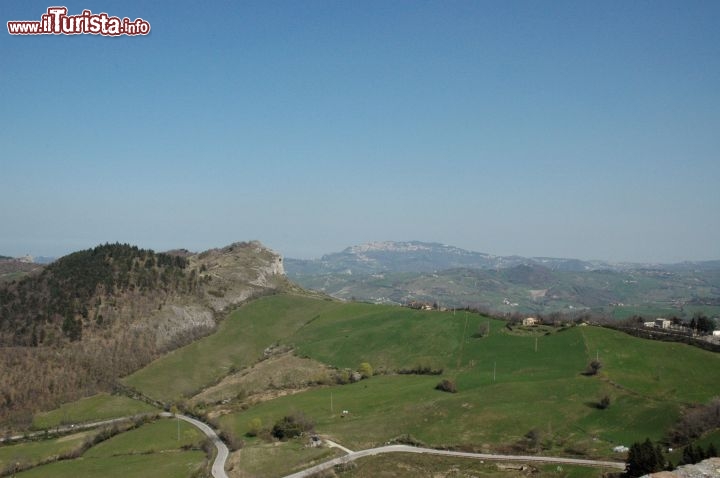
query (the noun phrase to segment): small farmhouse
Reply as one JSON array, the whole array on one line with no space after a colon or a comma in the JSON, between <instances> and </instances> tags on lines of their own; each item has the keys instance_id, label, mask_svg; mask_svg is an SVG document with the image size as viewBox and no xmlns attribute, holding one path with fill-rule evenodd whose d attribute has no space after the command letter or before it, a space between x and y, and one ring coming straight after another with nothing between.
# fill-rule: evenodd
<instances>
[{"instance_id":1,"label":"small farmhouse","mask_svg":"<svg viewBox=\"0 0 720 478\"><path fill-rule=\"evenodd\" d=\"M658 328L666 329L670 328L671 322L672 324L671 320L666 319L662 318L656 318L655 321L655 327Z\"/></svg>"},{"instance_id":2,"label":"small farmhouse","mask_svg":"<svg viewBox=\"0 0 720 478\"><path fill-rule=\"evenodd\" d=\"M528 317L524 319L523 318L522 325L525 326L531 326L538 325L539 321L537 318L532 317Z\"/></svg>"}]
</instances>

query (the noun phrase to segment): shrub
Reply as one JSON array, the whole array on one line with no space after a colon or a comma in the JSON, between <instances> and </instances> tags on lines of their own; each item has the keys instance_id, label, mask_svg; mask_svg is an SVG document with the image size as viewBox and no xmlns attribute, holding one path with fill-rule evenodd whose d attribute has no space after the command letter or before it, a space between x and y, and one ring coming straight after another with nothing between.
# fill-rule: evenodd
<instances>
[{"instance_id":1,"label":"shrub","mask_svg":"<svg viewBox=\"0 0 720 478\"><path fill-rule=\"evenodd\" d=\"M251 420L248 424L248 430L246 434L249 437L254 437L258 435L262 428L262 423L261 419L256 417Z\"/></svg>"},{"instance_id":2,"label":"shrub","mask_svg":"<svg viewBox=\"0 0 720 478\"><path fill-rule=\"evenodd\" d=\"M218 437L229 447L230 451L235 451L240 449L244 446L244 442L237 437L233 432L223 430Z\"/></svg>"},{"instance_id":3,"label":"shrub","mask_svg":"<svg viewBox=\"0 0 720 478\"><path fill-rule=\"evenodd\" d=\"M457 389L456 384L454 380L447 379L443 379L441 382L436 385L435 389L451 393L457 393Z\"/></svg>"},{"instance_id":4,"label":"shrub","mask_svg":"<svg viewBox=\"0 0 720 478\"><path fill-rule=\"evenodd\" d=\"M608 408L610 404L611 401L609 396L606 395L602 397L597 406L599 410L600 409L603 410Z\"/></svg>"},{"instance_id":5,"label":"shrub","mask_svg":"<svg viewBox=\"0 0 720 478\"><path fill-rule=\"evenodd\" d=\"M299 436L314 429L314 423L301 412L298 412L292 415L283 417L283 418L274 424L271 432L272 436L282 441Z\"/></svg>"},{"instance_id":6,"label":"shrub","mask_svg":"<svg viewBox=\"0 0 720 478\"><path fill-rule=\"evenodd\" d=\"M597 360L594 360L590 362L590 363L587 367L584 373L584 375L591 376L597 375L597 374L602 366L601 362Z\"/></svg>"},{"instance_id":7,"label":"shrub","mask_svg":"<svg viewBox=\"0 0 720 478\"><path fill-rule=\"evenodd\" d=\"M405 368L397 370L397 374L403 374L426 375L439 375L443 373L443 368L435 369L428 365L422 365L418 364L412 368Z\"/></svg>"},{"instance_id":8,"label":"shrub","mask_svg":"<svg viewBox=\"0 0 720 478\"><path fill-rule=\"evenodd\" d=\"M373 374L373 369L371 365L367 362L364 362L360 364L358 371L361 374L362 378L368 378L372 376Z\"/></svg>"}]
</instances>

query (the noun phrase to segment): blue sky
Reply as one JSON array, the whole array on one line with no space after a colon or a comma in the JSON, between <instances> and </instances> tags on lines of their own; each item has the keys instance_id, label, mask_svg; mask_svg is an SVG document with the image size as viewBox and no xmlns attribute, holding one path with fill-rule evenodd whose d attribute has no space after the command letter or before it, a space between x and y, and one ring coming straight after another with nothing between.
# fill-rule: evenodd
<instances>
[{"instance_id":1,"label":"blue sky","mask_svg":"<svg viewBox=\"0 0 720 478\"><path fill-rule=\"evenodd\" d=\"M3 0L0 11L4 31L0 39L0 255L60 255L100 243L120 241L160 250L181 247L198 250L256 238L287 256L309 258L372 240L426 240L497 254L662 262L720 259L720 1L565 1L363 1L211 2L213 10L198 2L93 1L61 3L74 15L85 9L151 22L152 32L146 37L56 36L11 36L4 27L9 20L38 20L51 4L34 1Z\"/></svg>"}]
</instances>

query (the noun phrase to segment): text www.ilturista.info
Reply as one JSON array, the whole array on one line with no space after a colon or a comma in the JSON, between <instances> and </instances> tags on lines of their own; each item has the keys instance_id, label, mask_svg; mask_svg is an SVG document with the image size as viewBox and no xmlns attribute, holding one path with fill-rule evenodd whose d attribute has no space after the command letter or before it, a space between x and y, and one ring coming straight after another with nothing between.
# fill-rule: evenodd
<instances>
[{"instance_id":1,"label":"text www.ilturista.info","mask_svg":"<svg viewBox=\"0 0 720 478\"><path fill-rule=\"evenodd\" d=\"M47 9L47 13L42 15L40 21L7 21L8 32L13 35L32 35L63 34L67 35L88 34L114 36L127 35L131 36L138 35L147 35L150 31L150 23L141 18L131 21L127 18L112 17L105 13L95 14L86 9L80 15L67 15L67 7L51 7Z\"/></svg>"}]
</instances>

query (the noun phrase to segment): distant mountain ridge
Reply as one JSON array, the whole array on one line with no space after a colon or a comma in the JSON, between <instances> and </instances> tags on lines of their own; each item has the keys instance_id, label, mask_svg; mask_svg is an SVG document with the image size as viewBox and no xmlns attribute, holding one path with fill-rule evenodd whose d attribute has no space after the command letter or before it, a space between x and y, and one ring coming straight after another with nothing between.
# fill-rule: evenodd
<instances>
[{"instance_id":1,"label":"distant mountain ridge","mask_svg":"<svg viewBox=\"0 0 720 478\"><path fill-rule=\"evenodd\" d=\"M708 270L720 268L720 260L695 262L685 262L674 264L642 263L615 263L604 261L589 261L571 258L500 256L487 253L471 251L445 244L416 241L397 242L393 241L381 241L362 244L348 247L341 252L331 253L314 260L286 259L286 268L290 277L307 275L349 273L418 272L433 272L456 268L487 269L502 269L531 264L540 265L554 271L583 271L604 270L625 271L635 269L687 270L700 269Z\"/></svg>"},{"instance_id":2,"label":"distant mountain ridge","mask_svg":"<svg viewBox=\"0 0 720 478\"><path fill-rule=\"evenodd\" d=\"M683 262L674 264L616 263L565 258L502 256L470 251L449 245L416 241L399 242L385 241L355 245L315 260L286 259L285 264L288 277L306 288L318 290L336 297L384 303L405 303L413 301L439 301L449 306L478 306L501 312L545 313L554 311L591 309L603 313L613 313L620 307L622 313L672 313L680 315L690 313L682 308L687 305L720 305L720 261ZM710 309L710 313L720 313L720 309Z\"/></svg>"}]
</instances>

